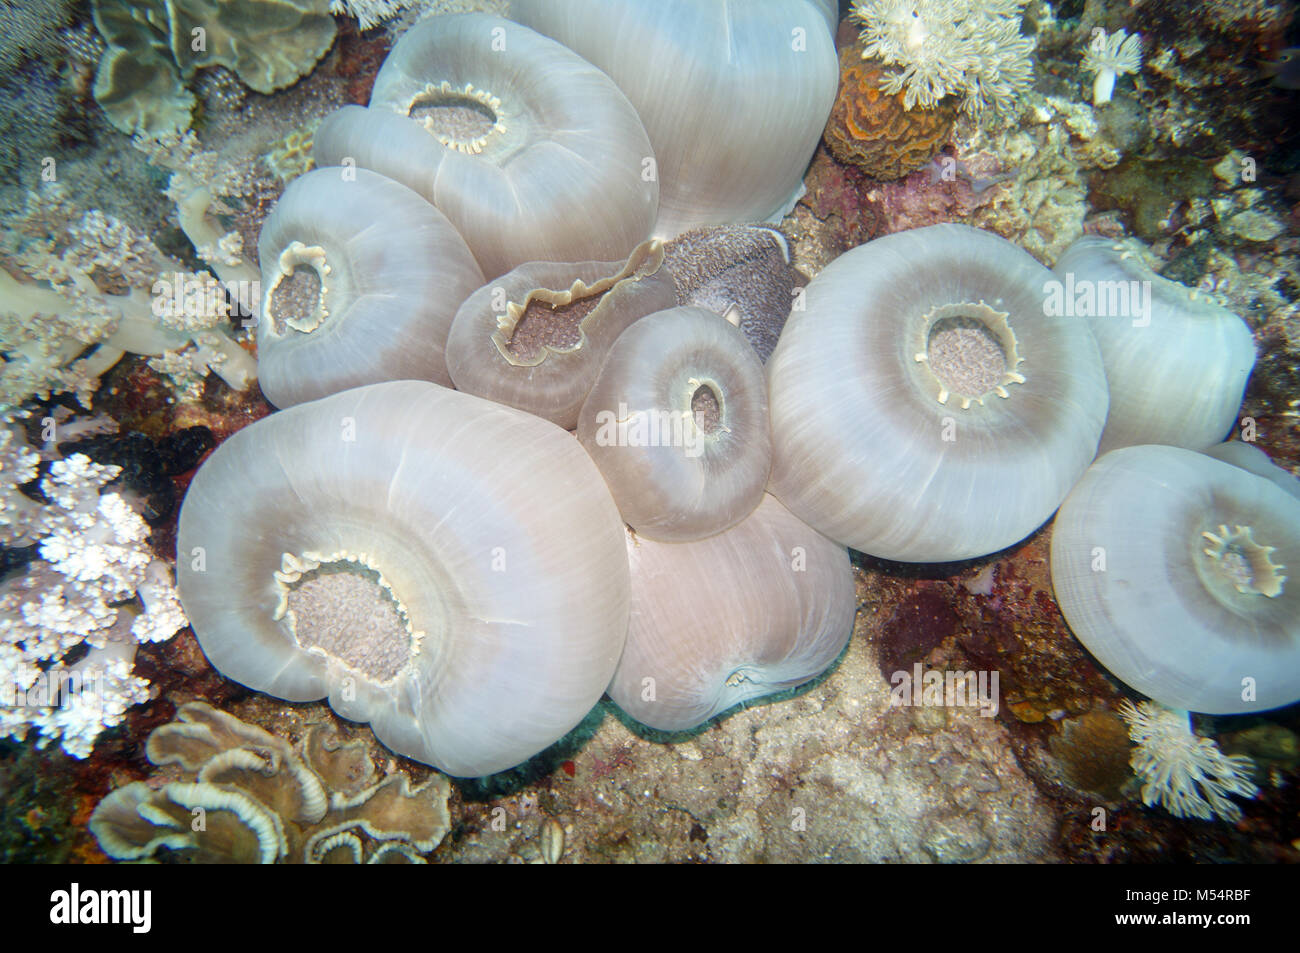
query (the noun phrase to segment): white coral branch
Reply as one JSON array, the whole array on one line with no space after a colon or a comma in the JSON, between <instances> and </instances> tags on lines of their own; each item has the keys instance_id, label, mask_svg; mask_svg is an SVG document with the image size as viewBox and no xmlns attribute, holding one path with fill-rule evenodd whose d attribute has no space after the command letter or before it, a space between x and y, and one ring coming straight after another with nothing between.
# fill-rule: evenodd
<instances>
[{"instance_id":1,"label":"white coral branch","mask_svg":"<svg viewBox=\"0 0 1300 953\"><path fill-rule=\"evenodd\" d=\"M1097 28L1086 50L1081 67L1086 71L1095 73L1093 96L1093 105L1101 105L1110 102L1118 75L1137 73L1141 67L1142 57L1142 42L1139 34L1129 35L1123 28L1109 35L1104 29Z\"/></svg>"},{"instance_id":2,"label":"white coral branch","mask_svg":"<svg viewBox=\"0 0 1300 953\"><path fill-rule=\"evenodd\" d=\"M961 97L963 108L972 116L984 110L1003 113L1013 111L1017 97L1032 81L1034 38L1020 34L1020 13L1027 0L975 0L959 6L948 0L855 0L852 16L862 24L863 58L876 58L894 69L882 85L887 93L903 92L905 108L931 108L948 95Z\"/></svg>"},{"instance_id":3,"label":"white coral branch","mask_svg":"<svg viewBox=\"0 0 1300 953\"><path fill-rule=\"evenodd\" d=\"M0 418L0 539L36 542L38 557L23 572L0 582L0 737L23 738L35 728L40 747L57 738L69 755L87 757L99 732L120 722L128 707L148 698L148 682L131 674L136 644L168 639L187 624L167 564L153 555L148 545L149 527L120 494L102 491L119 474L119 467L98 465L80 453L52 463L40 486L47 503L37 503L17 490L35 476L38 454L26 444L21 426L11 418ZM92 650L81 662L66 664L68 653L85 644Z\"/></svg>"},{"instance_id":4,"label":"white coral branch","mask_svg":"<svg viewBox=\"0 0 1300 953\"><path fill-rule=\"evenodd\" d=\"M1131 738L1136 746L1129 761L1143 783L1142 798L1147 806L1160 805L1176 817L1195 817L1208 820L1217 816L1233 822L1241 818L1240 808L1227 798L1231 795L1255 797L1259 790L1250 779L1254 765L1249 757L1224 755L1213 740L1194 734L1189 713L1170 710L1149 701L1136 706L1126 701L1119 706L1119 713L1129 725Z\"/></svg>"}]
</instances>

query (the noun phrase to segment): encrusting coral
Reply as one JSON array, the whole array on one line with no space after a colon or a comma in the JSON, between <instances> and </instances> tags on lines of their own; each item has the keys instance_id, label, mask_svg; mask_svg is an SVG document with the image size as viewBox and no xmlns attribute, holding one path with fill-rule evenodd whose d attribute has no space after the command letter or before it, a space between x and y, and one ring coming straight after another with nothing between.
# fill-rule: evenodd
<instances>
[{"instance_id":1,"label":"encrusting coral","mask_svg":"<svg viewBox=\"0 0 1300 953\"><path fill-rule=\"evenodd\" d=\"M839 91L824 133L825 141L837 159L861 167L873 178L884 180L898 179L926 165L949 140L958 111L958 98L947 95L928 107L905 105L905 95L902 91L889 92L884 87L890 75L878 61L863 60L854 46L846 46L840 53L841 78Z\"/></svg>"},{"instance_id":2,"label":"encrusting coral","mask_svg":"<svg viewBox=\"0 0 1300 953\"><path fill-rule=\"evenodd\" d=\"M334 42L335 25L324 0L136 0L94 0L94 22L107 44L95 81L94 95L113 125L124 132L160 133L187 129L195 99L182 82L204 67L223 66L233 70L245 84L258 92L269 93L288 86L309 71Z\"/></svg>"},{"instance_id":3,"label":"encrusting coral","mask_svg":"<svg viewBox=\"0 0 1300 953\"><path fill-rule=\"evenodd\" d=\"M114 790L98 804L88 823L104 851L116 859L141 860L167 849L195 862L226 863L422 863L450 828L448 779L436 773L417 786L404 771L379 777L363 741L343 742L331 724L311 723L298 746L200 701L181 706L176 720L153 731L145 748L150 762L164 769L160 786L138 781Z\"/></svg>"}]
</instances>

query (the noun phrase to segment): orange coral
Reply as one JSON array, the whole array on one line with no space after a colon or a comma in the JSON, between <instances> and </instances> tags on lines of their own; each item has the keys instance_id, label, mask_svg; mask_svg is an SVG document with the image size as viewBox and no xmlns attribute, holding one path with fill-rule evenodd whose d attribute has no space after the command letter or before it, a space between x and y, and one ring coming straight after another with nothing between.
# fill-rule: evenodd
<instances>
[{"instance_id":1,"label":"orange coral","mask_svg":"<svg viewBox=\"0 0 1300 953\"><path fill-rule=\"evenodd\" d=\"M862 167L872 177L883 180L898 179L922 167L934 157L948 140L957 114L957 102L949 96L932 108L904 109L902 93L888 94L880 88L885 75L880 62L861 59L856 46L848 45L840 53L841 78L839 91L824 134L825 141L837 160Z\"/></svg>"}]
</instances>

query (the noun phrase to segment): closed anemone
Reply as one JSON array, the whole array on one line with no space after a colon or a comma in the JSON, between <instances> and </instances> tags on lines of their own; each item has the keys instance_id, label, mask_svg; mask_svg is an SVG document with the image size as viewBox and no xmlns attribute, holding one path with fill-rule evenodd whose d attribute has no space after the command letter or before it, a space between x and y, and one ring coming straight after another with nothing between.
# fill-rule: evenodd
<instances>
[{"instance_id":1,"label":"closed anemone","mask_svg":"<svg viewBox=\"0 0 1300 953\"><path fill-rule=\"evenodd\" d=\"M675 281L663 267L664 249L653 239L638 246L626 262L529 263L484 286L466 300L456 314L447 345L447 365L456 388L537 414L569 430L576 426L580 409L609 349L621 333L637 319L676 304Z\"/></svg>"},{"instance_id":2,"label":"closed anemone","mask_svg":"<svg viewBox=\"0 0 1300 953\"><path fill-rule=\"evenodd\" d=\"M1255 712L1300 701L1300 588L1293 577L1300 562L1300 500L1272 479L1193 451L1165 446L1140 446L1111 451L1092 465L1060 509L1054 525L1051 551L1052 579L1058 603L1074 634L1102 665L1123 682L1171 709L1219 714Z\"/></svg>"},{"instance_id":3,"label":"closed anemone","mask_svg":"<svg viewBox=\"0 0 1300 953\"><path fill-rule=\"evenodd\" d=\"M669 238L696 226L779 219L802 193L802 178L818 143L836 95L839 71L833 38L835 14L833 0L618 0L513 0L510 15L580 53L611 76L635 106L650 136L662 184L656 237Z\"/></svg>"},{"instance_id":4,"label":"closed anemone","mask_svg":"<svg viewBox=\"0 0 1300 953\"><path fill-rule=\"evenodd\" d=\"M219 672L245 685L294 702L325 698L342 717L370 723L379 739L395 751L459 776L485 775L516 765L569 732L599 698L615 667L627 630L628 580L622 523L599 474L575 440L555 426L533 416L426 382L374 384L281 411L236 433L205 462L190 485L179 521L179 594L203 650Z\"/></svg>"},{"instance_id":5,"label":"closed anemone","mask_svg":"<svg viewBox=\"0 0 1300 953\"><path fill-rule=\"evenodd\" d=\"M741 331L716 314L695 307L678 307L652 314L634 323L616 340L579 414L577 435L604 475L624 519L640 535L657 540L692 541L721 531L747 516L761 500L771 467L771 442L765 382L761 363Z\"/></svg>"},{"instance_id":6,"label":"closed anemone","mask_svg":"<svg viewBox=\"0 0 1300 953\"><path fill-rule=\"evenodd\" d=\"M650 234L658 205L658 178L645 172L654 161L650 142L632 105L604 73L565 47L516 23L482 14L432 16L403 33L379 71L368 108L348 106L327 117L315 134L313 149L318 162L335 166L348 160L402 182L442 210L466 239L487 276L496 277L525 262L606 260L627 255Z\"/></svg>"},{"instance_id":7,"label":"closed anemone","mask_svg":"<svg viewBox=\"0 0 1300 953\"><path fill-rule=\"evenodd\" d=\"M1109 384L1110 408L1099 452L1132 445L1167 444L1201 451L1222 440L1234 424L1255 359L1253 335L1242 319L1200 293L1159 275L1146 265L1132 246L1089 235L1071 245L1055 265L1061 298L1052 307L1074 320L1087 320L1098 342Z\"/></svg>"},{"instance_id":8,"label":"closed anemone","mask_svg":"<svg viewBox=\"0 0 1300 953\"><path fill-rule=\"evenodd\" d=\"M1043 288L1053 275L1024 251L995 235L962 225L939 225L884 237L844 253L805 288L805 309L793 311L768 366L775 462L770 491L815 529L862 552L900 561L941 562L988 554L1017 542L1046 521L1093 458L1107 409L1106 383L1096 345L1083 322L1044 316Z\"/></svg>"},{"instance_id":9,"label":"closed anemone","mask_svg":"<svg viewBox=\"0 0 1300 953\"><path fill-rule=\"evenodd\" d=\"M292 181L263 225L258 244L264 294L258 330L258 368L261 387L271 404L285 407L357 386L388 380L423 379L450 386L443 348L458 306L484 279L471 252L444 215L406 187L367 170L317 169Z\"/></svg>"},{"instance_id":10,"label":"closed anemone","mask_svg":"<svg viewBox=\"0 0 1300 953\"><path fill-rule=\"evenodd\" d=\"M1300 479L1273 463L1266 453L1251 443L1238 440L1216 445L1204 451L1207 455L1231 464L1270 481L1279 486L1293 496L1300 497Z\"/></svg>"},{"instance_id":11,"label":"closed anemone","mask_svg":"<svg viewBox=\"0 0 1300 953\"><path fill-rule=\"evenodd\" d=\"M621 708L642 723L661 730L689 730L736 705L802 684L824 671L840 655L852 632L856 599L848 552L805 525L768 494L752 514L726 532L692 543L659 543L628 534L632 584L632 609L627 645L608 692Z\"/></svg>"}]
</instances>

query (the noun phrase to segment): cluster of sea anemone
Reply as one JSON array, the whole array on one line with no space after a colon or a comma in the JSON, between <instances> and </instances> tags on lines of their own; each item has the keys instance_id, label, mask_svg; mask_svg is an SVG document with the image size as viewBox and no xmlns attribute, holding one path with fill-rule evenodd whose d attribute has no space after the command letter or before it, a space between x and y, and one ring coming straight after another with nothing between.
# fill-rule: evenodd
<instances>
[{"instance_id":1,"label":"cluster of sea anemone","mask_svg":"<svg viewBox=\"0 0 1300 953\"><path fill-rule=\"evenodd\" d=\"M637 721L666 730L692 729L736 704L814 679L838 657L851 634L855 603L848 547L891 560L933 562L988 556L1030 535L1060 507L1087 511L1082 538L1060 530L1053 546L1065 613L1088 646L1091 617L1117 640L1147 646L1097 656L1137 689L1202 710L1259 710L1300 696L1300 636L1279 565L1300 543L1300 502L1261 478L1194 453L1226 435L1253 360L1180 335L1191 355L1156 341L1144 373L1183 385L1189 366L1226 360L1195 393L1207 403L1152 435L1121 359L1140 342L1113 348L1100 328L1049 306L1058 277L1006 240L962 225L943 225L885 237L848 252L795 294L785 240L756 221L779 214L796 192L835 95L832 3L770 0L740 5L651 0L518 2L518 23L479 14L431 17L401 37L380 72L369 107L347 106L325 121L314 145L320 168L292 183L261 233L260 365L264 391L281 410L223 443L193 479L179 523L179 592L205 653L227 677L294 702L325 698L342 717L367 722L389 748L458 776L486 775L521 763L571 730L605 692ZM1211 671L1189 674L1162 659L1161 633L1094 608L1107 597L1082 591L1079 552L1108 549L1106 579L1144 603L1178 559L1222 609L1210 629L1258 613L1250 634L1228 632ZM1220 506L1229 490L1197 484L1172 510L1180 528L1153 525L1162 507L1144 505L1121 522L1129 535L1192 540L1205 551L1134 550L1131 536L1087 536L1116 506L1104 492L1122 449L1093 464L1100 443L1129 444L1141 440L1194 446L1151 454L1157 467L1181 468L1169 453L1203 458L1223 485L1249 483L1250 504ZM1273 680L1243 707L1219 706L1226 657ZM1153 336L1180 322L1224 320L1162 287L1160 305L1146 310ZM1214 682L1205 695L1163 691L1111 659L1127 653L1177 683ZM1083 272L1095 264L1086 247L1066 263Z\"/></svg>"}]
</instances>

